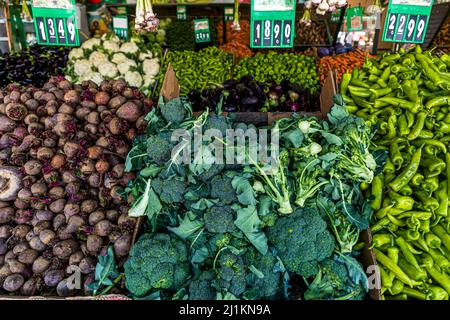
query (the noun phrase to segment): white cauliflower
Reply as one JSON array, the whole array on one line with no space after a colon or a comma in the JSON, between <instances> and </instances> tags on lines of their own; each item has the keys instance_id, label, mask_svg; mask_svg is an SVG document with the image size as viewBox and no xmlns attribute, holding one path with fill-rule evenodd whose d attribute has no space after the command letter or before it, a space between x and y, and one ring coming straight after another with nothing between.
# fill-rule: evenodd
<instances>
[{"instance_id":1,"label":"white cauliflower","mask_svg":"<svg viewBox=\"0 0 450 320\"><path fill-rule=\"evenodd\" d=\"M101 45L101 40L97 38L92 38L90 39L89 39L82 44L81 48L85 49L92 50L94 46L98 46Z\"/></svg>"},{"instance_id":2,"label":"white cauliflower","mask_svg":"<svg viewBox=\"0 0 450 320\"><path fill-rule=\"evenodd\" d=\"M143 80L141 76L138 72L134 71L128 71L125 75L124 80L131 86L133 86L138 88L142 86Z\"/></svg>"},{"instance_id":3,"label":"white cauliflower","mask_svg":"<svg viewBox=\"0 0 450 320\"><path fill-rule=\"evenodd\" d=\"M103 48L106 50L113 52L118 52L120 48L118 43L111 40L107 40L103 42Z\"/></svg>"},{"instance_id":4,"label":"white cauliflower","mask_svg":"<svg viewBox=\"0 0 450 320\"><path fill-rule=\"evenodd\" d=\"M133 54L138 52L139 50L139 48L136 43L132 42L124 42L120 48L120 51L126 53Z\"/></svg>"},{"instance_id":5,"label":"white cauliflower","mask_svg":"<svg viewBox=\"0 0 450 320\"><path fill-rule=\"evenodd\" d=\"M150 59L154 56L153 55L150 51L146 52L141 52L139 56L139 60L142 61L144 61L146 59Z\"/></svg>"},{"instance_id":6,"label":"white cauliflower","mask_svg":"<svg viewBox=\"0 0 450 320\"><path fill-rule=\"evenodd\" d=\"M128 60L128 59L123 53L119 52L120 53L115 53L112 58L111 61L117 64L119 64L123 62Z\"/></svg>"},{"instance_id":7,"label":"white cauliflower","mask_svg":"<svg viewBox=\"0 0 450 320\"><path fill-rule=\"evenodd\" d=\"M65 78L67 81L72 82L73 82L73 80L71 76L66 75Z\"/></svg>"},{"instance_id":8,"label":"white cauliflower","mask_svg":"<svg viewBox=\"0 0 450 320\"><path fill-rule=\"evenodd\" d=\"M103 53L98 51L93 51L95 52L92 52L89 58L89 61L96 67L97 67L101 64L108 61L108 57Z\"/></svg>"},{"instance_id":9,"label":"white cauliflower","mask_svg":"<svg viewBox=\"0 0 450 320\"><path fill-rule=\"evenodd\" d=\"M92 63L89 61L85 59L83 59L75 61L74 66L74 71L78 76L82 76L92 71Z\"/></svg>"},{"instance_id":10,"label":"white cauliflower","mask_svg":"<svg viewBox=\"0 0 450 320\"><path fill-rule=\"evenodd\" d=\"M117 67L120 73L123 74L127 73L129 71L130 67L137 67L137 65L135 61L128 59L125 61L124 61L117 65Z\"/></svg>"},{"instance_id":11,"label":"white cauliflower","mask_svg":"<svg viewBox=\"0 0 450 320\"><path fill-rule=\"evenodd\" d=\"M85 81L86 81L90 80L94 82L98 85L100 85L103 80L104 80L101 74L97 72L91 72L84 75L80 78L80 82Z\"/></svg>"},{"instance_id":12,"label":"white cauliflower","mask_svg":"<svg viewBox=\"0 0 450 320\"><path fill-rule=\"evenodd\" d=\"M155 76L159 73L160 67L159 63L159 59L146 59L143 63L143 70L146 75Z\"/></svg>"},{"instance_id":13,"label":"white cauliflower","mask_svg":"<svg viewBox=\"0 0 450 320\"><path fill-rule=\"evenodd\" d=\"M71 50L68 56L70 61L71 60L72 60L84 58L84 52L82 48L75 48Z\"/></svg>"},{"instance_id":14,"label":"white cauliflower","mask_svg":"<svg viewBox=\"0 0 450 320\"><path fill-rule=\"evenodd\" d=\"M118 73L118 70L115 64L111 62L107 61L102 63L98 66L98 69L101 75L104 77L112 79L116 77Z\"/></svg>"}]
</instances>

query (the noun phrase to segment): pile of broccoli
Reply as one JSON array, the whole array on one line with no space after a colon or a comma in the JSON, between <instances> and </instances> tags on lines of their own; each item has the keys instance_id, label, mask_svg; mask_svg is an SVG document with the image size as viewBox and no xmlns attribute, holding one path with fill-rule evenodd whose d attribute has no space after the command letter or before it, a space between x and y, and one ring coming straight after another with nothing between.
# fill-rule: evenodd
<instances>
[{"instance_id":1,"label":"pile of broccoli","mask_svg":"<svg viewBox=\"0 0 450 320\"><path fill-rule=\"evenodd\" d=\"M308 288L302 297L306 299L362 299L367 291L367 279L360 264L355 260L353 246L362 227L351 222L347 215L362 223L363 216L361 199L356 197L348 204L342 200L352 182L359 183L362 179L352 177L348 170L344 172L325 173L327 160L332 167L337 168L338 154L335 158L323 152L335 153L336 149L323 143L329 140L338 143L341 139L328 131L317 119L309 118L303 119L295 118L278 121L275 126L281 133L281 151L276 159L277 165L269 174L266 165L255 159L245 150L236 150L226 134L228 129L255 129L250 125L235 123L232 118L206 112L196 117L192 116L192 109L183 97L166 102L160 97L159 106L145 117L148 124L147 136L136 138L135 145L127 157L127 170L136 172L136 177L123 192L132 201L132 211L135 216L147 216L146 232L133 247L125 268L126 286L133 298L156 297L167 299L212 300L217 299L287 299L291 298L290 279L295 275L303 279ZM211 158L220 153L209 148L211 144L223 146L223 154L231 150L239 158L248 160L242 164L210 163ZM199 144L193 138L199 128L203 130L214 129L216 135ZM173 133L183 128L183 134L173 139ZM187 158L193 160L188 163L178 160ZM321 142L324 148L313 145Z\"/></svg>"}]
</instances>

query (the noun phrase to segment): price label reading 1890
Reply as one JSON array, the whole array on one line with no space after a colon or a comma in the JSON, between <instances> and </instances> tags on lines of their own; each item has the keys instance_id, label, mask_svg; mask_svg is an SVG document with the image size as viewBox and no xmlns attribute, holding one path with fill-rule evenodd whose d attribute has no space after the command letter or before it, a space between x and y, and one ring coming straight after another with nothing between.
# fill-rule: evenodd
<instances>
[{"instance_id":1,"label":"price label reading 1890","mask_svg":"<svg viewBox=\"0 0 450 320\"><path fill-rule=\"evenodd\" d=\"M250 43L252 48L292 48L294 34L292 31L295 19L295 1L291 0L278 1L278 7L274 7L274 5L260 0L251 1L251 18Z\"/></svg>"},{"instance_id":2,"label":"price label reading 1890","mask_svg":"<svg viewBox=\"0 0 450 320\"><path fill-rule=\"evenodd\" d=\"M64 8L57 8L54 6L47 7L47 2L32 2L32 10L35 21L34 23L37 36L37 40L38 44L47 45L74 46L79 46L79 37L76 22L75 0L71 0L72 6L64 6Z\"/></svg>"}]
</instances>

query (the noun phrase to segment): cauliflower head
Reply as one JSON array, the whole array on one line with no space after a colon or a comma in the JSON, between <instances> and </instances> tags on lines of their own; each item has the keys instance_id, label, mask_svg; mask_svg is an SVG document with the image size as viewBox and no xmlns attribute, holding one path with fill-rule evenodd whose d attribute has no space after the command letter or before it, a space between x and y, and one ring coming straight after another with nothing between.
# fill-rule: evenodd
<instances>
[{"instance_id":1,"label":"cauliflower head","mask_svg":"<svg viewBox=\"0 0 450 320\"><path fill-rule=\"evenodd\" d=\"M98 69L101 75L107 78L111 78L112 79L116 77L118 73L118 70L115 64L108 61L107 61L105 62L104 62L98 66Z\"/></svg>"},{"instance_id":2,"label":"cauliflower head","mask_svg":"<svg viewBox=\"0 0 450 320\"><path fill-rule=\"evenodd\" d=\"M138 52L139 50L139 48L136 43L132 42L124 42L120 48L120 51L129 54L134 54Z\"/></svg>"},{"instance_id":3,"label":"cauliflower head","mask_svg":"<svg viewBox=\"0 0 450 320\"><path fill-rule=\"evenodd\" d=\"M145 59L150 59L154 56L153 55L150 51L146 52L141 52L139 55L139 60L142 61L147 60Z\"/></svg>"},{"instance_id":4,"label":"cauliflower head","mask_svg":"<svg viewBox=\"0 0 450 320\"><path fill-rule=\"evenodd\" d=\"M82 48L75 48L71 50L68 56L69 58L69 60L73 60L80 59L84 58L84 52Z\"/></svg>"},{"instance_id":5,"label":"cauliflower head","mask_svg":"<svg viewBox=\"0 0 450 320\"><path fill-rule=\"evenodd\" d=\"M74 71L76 75L81 76L91 72L92 70L92 64L89 60L83 59L75 61L74 66Z\"/></svg>"},{"instance_id":6,"label":"cauliflower head","mask_svg":"<svg viewBox=\"0 0 450 320\"><path fill-rule=\"evenodd\" d=\"M143 61L143 70L146 75L155 76L159 73L160 67L159 63L159 59L147 59Z\"/></svg>"},{"instance_id":7,"label":"cauliflower head","mask_svg":"<svg viewBox=\"0 0 450 320\"><path fill-rule=\"evenodd\" d=\"M114 63L119 64L123 62L128 60L128 59L123 53L119 52L120 53L115 53L112 58L111 61Z\"/></svg>"},{"instance_id":8,"label":"cauliflower head","mask_svg":"<svg viewBox=\"0 0 450 320\"><path fill-rule=\"evenodd\" d=\"M101 40L97 38L92 38L90 39L89 39L82 44L81 48L91 50L95 47L93 46L100 46L101 44Z\"/></svg>"},{"instance_id":9,"label":"cauliflower head","mask_svg":"<svg viewBox=\"0 0 450 320\"><path fill-rule=\"evenodd\" d=\"M89 57L89 61L96 67L97 67L101 64L108 61L108 59L107 55L103 53L98 51L93 51Z\"/></svg>"},{"instance_id":10,"label":"cauliflower head","mask_svg":"<svg viewBox=\"0 0 450 320\"><path fill-rule=\"evenodd\" d=\"M129 71L125 73L125 81L131 86L137 87L138 88L142 86L143 80L139 72L133 71Z\"/></svg>"},{"instance_id":11,"label":"cauliflower head","mask_svg":"<svg viewBox=\"0 0 450 320\"><path fill-rule=\"evenodd\" d=\"M118 43L114 41L110 40L107 40L103 42L103 48L106 50L113 52L118 52L120 49L120 47Z\"/></svg>"},{"instance_id":12,"label":"cauliflower head","mask_svg":"<svg viewBox=\"0 0 450 320\"><path fill-rule=\"evenodd\" d=\"M121 61L123 62L117 64L117 67L121 75L122 73L123 75L127 73L131 67L137 67L137 65L135 61L128 59L124 61Z\"/></svg>"},{"instance_id":13,"label":"cauliflower head","mask_svg":"<svg viewBox=\"0 0 450 320\"><path fill-rule=\"evenodd\" d=\"M103 80L104 80L102 75L98 72L90 72L85 74L80 78L80 82L84 81L88 81L90 80L94 82L98 85L100 85Z\"/></svg>"}]
</instances>

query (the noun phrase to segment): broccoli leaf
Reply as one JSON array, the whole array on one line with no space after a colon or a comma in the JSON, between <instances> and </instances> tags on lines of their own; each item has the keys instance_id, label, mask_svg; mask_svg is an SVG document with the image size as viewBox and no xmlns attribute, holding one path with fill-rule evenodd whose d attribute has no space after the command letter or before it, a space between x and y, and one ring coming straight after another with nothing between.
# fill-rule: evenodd
<instances>
[{"instance_id":1,"label":"broccoli leaf","mask_svg":"<svg viewBox=\"0 0 450 320\"><path fill-rule=\"evenodd\" d=\"M189 237L195 233L204 226L203 222L197 219L198 220L191 220L188 212L184 216L183 220L181 220L179 226L177 227L168 227L167 229L172 232L178 236L182 239L185 240Z\"/></svg>"},{"instance_id":2,"label":"broccoli leaf","mask_svg":"<svg viewBox=\"0 0 450 320\"><path fill-rule=\"evenodd\" d=\"M135 144L129 152L126 159L125 164L125 172L129 172L133 170L140 170L144 165L145 161L148 157L147 150L145 143L138 143L140 144Z\"/></svg>"},{"instance_id":3,"label":"broccoli leaf","mask_svg":"<svg viewBox=\"0 0 450 320\"><path fill-rule=\"evenodd\" d=\"M203 198L192 204L191 208L196 210L203 211L215 205L218 201L219 200L213 199L205 199Z\"/></svg>"},{"instance_id":4,"label":"broccoli leaf","mask_svg":"<svg viewBox=\"0 0 450 320\"><path fill-rule=\"evenodd\" d=\"M253 274L260 279L263 279L264 277L264 276L263 272L262 272L253 265L250 265L249 269Z\"/></svg>"},{"instance_id":5,"label":"broccoli leaf","mask_svg":"<svg viewBox=\"0 0 450 320\"><path fill-rule=\"evenodd\" d=\"M249 240L262 255L266 254L268 250L267 238L264 233L260 229L261 223L262 223L258 216L256 206L249 206L246 208L238 208L234 207L237 213L237 217L234 223L245 235Z\"/></svg>"},{"instance_id":6,"label":"broccoli leaf","mask_svg":"<svg viewBox=\"0 0 450 320\"><path fill-rule=\"evenodd\" d=\"M93 296L97 295L99 289L103 286L110 286L110 288L107 288L100 293L104 294L111 289L116 282L115 280L120 276L117 266L115 263L113 248L110 246L107 251L107 255L100 255L98 258L98 262L95 269L95 280L87 287L93 291Z\"/></svg>"},{"instance_id":7,"label":"broccoli leaf","mask_svg":"<svg viewBox=\"0 0 450 320\"><path fill-rule=\"evenodd\" d=\"M160 212L162 208L162 206L158 197L151 187L151 179L148 179L144 193L141 197L139 201L134 202L133 206L129 209L129 216L136 217L142 216L146 214L150 220L154 214Z\"/></svg>"},{"instance_id":8,"label":"broccoli leaf","mask_svg":"<svg viewBox=\"0 0 450 320\"><path fill-rule=\"evenodd\" d=\"M236 190L238 200L241 204L250 206L254 206L258 203L255 197L255 193L252 187L252 186L247 178L241 176L237 176L233 178L232 183L233 188Z\"/></svg>"},{"instance_id":9,"label":"broccoli leaf","mask_svg":"<svg viewBox=\"0 0 450 320\"><path fill-rule=\"evenodd\" d=\"M288 140L289 141L290 141L294 148L300 148L303 142L304 136L300 129L296 129L283 133L283 138Z\"/></svg>"},{"instance_id":10,"label":"broccoli leaf","mask_svg":"<svg viewBox=\"0 0 450 320\"><path fill-rule=\"evenodd\" d=\"M335 256L335 259L340 262L345 264L347 268L349 276L352 280L354 284L362 284L365 290L368 291L368 278L361 265L356 259L349 255L338 253L338 256Z\"/></svg>"},{"instance_id":11,"label":"broccoli leaf","mask_svg":"<svg viewBox=\"0 0 450 320\"><path fill-rule=\"evenodd\" d=\"M336 135L325 131L321 131L321 135L325 138L328 144L333 144L339 146L341 146L343 143L342 139L340 138Z\"/></svg>"}]
</instances>

